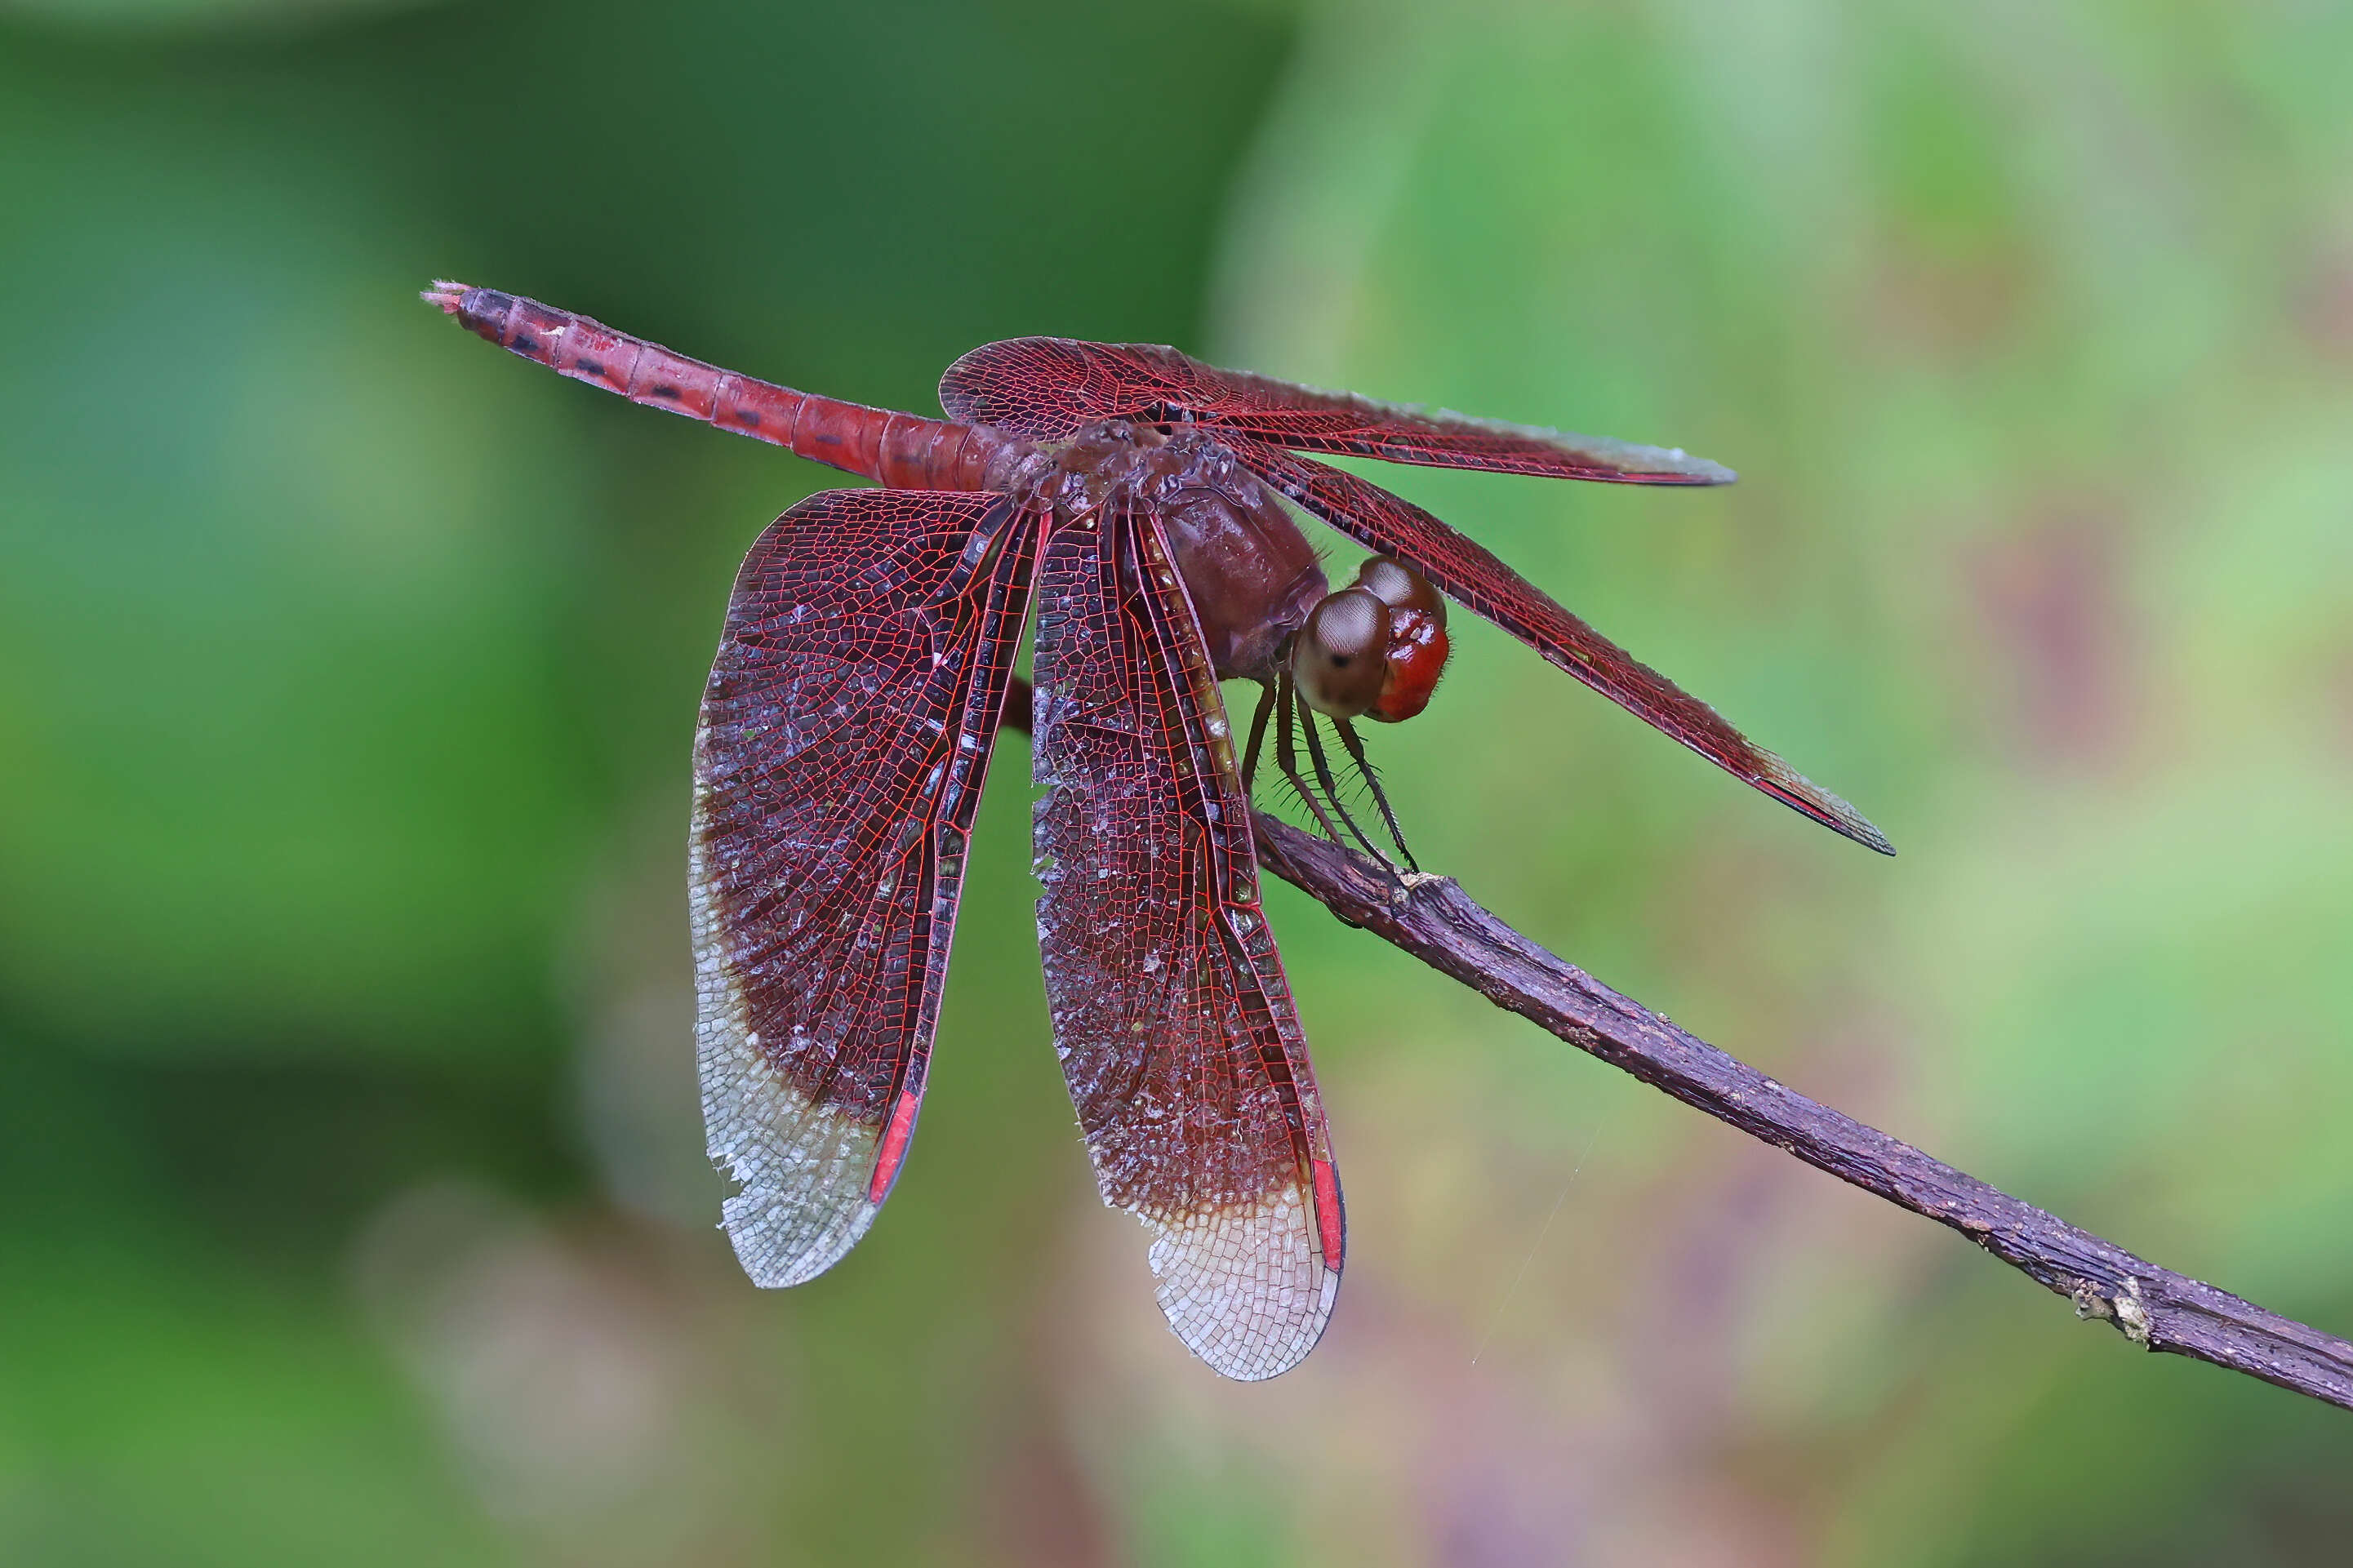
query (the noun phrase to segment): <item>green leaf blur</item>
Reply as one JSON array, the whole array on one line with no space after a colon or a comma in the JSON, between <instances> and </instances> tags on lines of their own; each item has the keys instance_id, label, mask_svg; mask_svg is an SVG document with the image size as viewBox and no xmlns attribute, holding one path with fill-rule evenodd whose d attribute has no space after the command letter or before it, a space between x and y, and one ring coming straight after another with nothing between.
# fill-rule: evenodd
<instances>
[{"instance_id":1,"label":"green leaf blur","mask_svg":"<svg viewBox=\"0 0 2353 1568\"><path fill-rule=\"evenodd\" d=\"M700 1157L681 887L687 744L733 562L765 521L830 474L562 382L460 334L413 296L436 275L526 292L753 374L920 412L957 353L1020 332L1155 342L1316 384L1691 448L1743 472L1732 490L1660 493L1395 468L1381 480L1440 511L1885 827L1903 853L1883 862L1775 807L1461 615L1454 670L1426 716L1374 742L1419 853L1532 935L1784 1079L2154 1258L2342 1333L2353 1315L2353 12L2329 4L1336 4L722 5L23 0L0 5L0 272L12 368L0 381L0 1561L11 1563L2308 1563L2343 1551L2353 1441L2337 1415L2212 1369L2144 1355L1959 1242L1658 1099L1284 893L1274 907L1349 1181L1351 1268L1332 1332L1303 1368L1263 1388L1219 1384L1162 1329L1134 1226L1099 1208L1050 1048L1034 949L1021 747L1008 745L984 811L922 1136L885 1217L833 1274L780 1296L745 1285L714 1229L722 1185Z\"/></svg>"}]
</instances>

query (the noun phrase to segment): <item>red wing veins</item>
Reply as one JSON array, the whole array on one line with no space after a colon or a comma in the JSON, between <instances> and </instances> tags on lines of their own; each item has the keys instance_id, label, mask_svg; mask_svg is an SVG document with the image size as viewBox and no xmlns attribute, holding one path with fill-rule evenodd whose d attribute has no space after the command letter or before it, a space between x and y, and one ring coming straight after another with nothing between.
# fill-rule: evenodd
<instances>
[{"instance_id":1,"label":"red wing veins","mask_svg":"<svg viewBox=\"0 0 2353 1568\"><path fill-rule=\"evenodd\" d=\"M1329 1317L1344 1258L1344 1221L1323 1110L1278 953L1260 904L1252 837L1227 723L1200 632L1154 518L1129 512L1051 532L1039 571L1034 745L1039 932L1057 1048L1106 1202L1149 1222L1157 1298L1176 1336L1218 1371L1240 1379L1269 1378L1296 1363L1314 1346Z\"/></svg>"},{"instance_id":2,"label":"red wing veins","mask_svg":"<svg viewBox=\"0 0 2353 1568\"><path fill-rule=\"evenodd\" d=\"M1230 447L1250 468L1307 511L1371 548L1398 556L1419 569L1437 588L1527 643L1551 663L1721 767L1815 821L1882 853L1894 853L1887 839L1851 805L1800 775L1778 756L1751 743L1712 709L1629 655L1556 602L1487 550L1437 518L1357 477L1261 443L1234 440Z\"/></svg>"},{"instance_id":3,"label":"red wing veins","mask_svg":"<svg viewBox=\"0 0 2353 1568\"><path fill-rule=\"evenodd\" d=\"M725 1206L725 1226L747 1273L761 1286L796 1285L830 1268L871 1226L903 1159L923 1088L972 824L1027 605L1037 520L1004 496L856 489L818 494L788 510L752 546L736 582L697 730L691 892L699 1003L698 1046L710 1154L743 1188Z\"/></svg>"},{"instance_id":4,"label":"red wing veins","mask_svg":"<svg viewBox=\"0 0 2353 1568\"><path fill-rule=\"evenodd\" d=\"M1092 421L1114 417L1188 422L1296 450L1371 458L1402 463L1609 482L1683 485L1721 484L1736 478L1730 470L1682 451L1397 405L1208 366L1166 346L1029 337L987 344L963 356L944 374L940 397L951 418L996 426L1037 439L1060 439Z\"/></svg>"}]
</instances>

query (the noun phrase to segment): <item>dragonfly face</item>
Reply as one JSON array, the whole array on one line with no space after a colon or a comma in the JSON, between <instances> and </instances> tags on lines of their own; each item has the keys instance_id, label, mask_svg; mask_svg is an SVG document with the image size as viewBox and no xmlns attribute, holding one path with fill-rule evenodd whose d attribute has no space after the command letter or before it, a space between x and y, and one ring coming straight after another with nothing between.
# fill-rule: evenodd
<instances>
[{"instance_id":1,"label":"dragonfly face","mask_svg":"<svg viewBox=\"0 0 2353 1568\"><path fill-rule=\"evenodd\" d=\"M1306 705L1340 721L1361 716L1395 723L1418 715L1429 702L1449 657L1444 600L1418 573L1388 556L1367 558L1351 586L1321 601L1291 647L1288 670Z\"/></svg>"},{"instance_id":2,"label":"dragonfly face","mask_svg":"<svg viewBox=\"0 0 2353 1568\"><path fill-rule=\"evenodd\" d=\"M1029 338L984 346L951 365L941 385L945 421L863 407L727 373L533 300L445 282L424 296L478 334L561 374L880 481L809 497L765 530L739 571L697 730L690 887L698 996L697 1046L711 1155L739 1184L724 1223L746 1271L760 1285L796 1285L839 1262L871 1225L903 1166L922 1101L974 816L998 729L1027 715L1032 731L1037 912L1054 1041L1104 1200L1146 1223L1156 1299L1178 1339L1226 1376L1272 1377L1305 1357L1329 1321L1345 1257L1345 1204L1305 1040L1260 899L1249 784L1271 722L1278 768L1327 831L1380 853L1340 807L1318 726L1328 723L1361 768L1355 718L1396 721L1420 711L1446 663L1448 599L1493 620L1561 669L1746 782L1846 837L1886 851L1877 829L1441 521L1309 453L1615 482L1702 486L1733 476L1683 452L1420 412L1208 367L1167 348ZM1285 501L1377 552L1335 594ZM1264 692L1239 755L1218 680L1254 678ZM1035 703L1012 673L1019 638L1035 614Z\"/></svg>"}]
</instances>

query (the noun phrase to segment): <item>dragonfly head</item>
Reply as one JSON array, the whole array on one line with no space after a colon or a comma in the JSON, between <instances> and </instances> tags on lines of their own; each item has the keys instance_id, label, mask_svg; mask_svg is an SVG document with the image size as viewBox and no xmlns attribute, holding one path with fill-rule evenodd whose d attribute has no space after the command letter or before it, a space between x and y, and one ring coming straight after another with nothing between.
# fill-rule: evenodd
<instances>
[{"instance_id":1,"label":"dragonfly head","mask_svg":"<svg viewBox=\"0 0 2353 1568\"><path fill-rule=\"evenodd\" d=\"M1444 600L1419 574L1388 557L1374 556L1364 563L1352 584L1323 598L1311 612L1290 647L1291 673L1303 700L1314 710L1342 720L1363 716L1391 723L1413 717L1427 705L1449 654Z\"/></svg>"}]
</instances>

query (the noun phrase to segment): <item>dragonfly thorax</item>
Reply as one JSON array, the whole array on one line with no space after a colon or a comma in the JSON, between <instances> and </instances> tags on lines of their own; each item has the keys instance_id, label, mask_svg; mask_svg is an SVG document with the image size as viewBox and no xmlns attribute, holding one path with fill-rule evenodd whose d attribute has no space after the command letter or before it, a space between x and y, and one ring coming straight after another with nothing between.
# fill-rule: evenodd
<instances>
[{"instance_id":1,"label":"dragonfly thorax","mask_svg":"<svg viewBox=\"0 0 2353 1568\"><path fill-rule=\"evenodd\" d=\"M1053 454L1053 466L1039 475L1034 495L1052 507L1056 526L1068 526L1105 507L1136 506L1157 519L1201 626L1213 667L1219 679L1249 678L1271 683L1287 646L1330 589L1314 551L1276 497L1211 435L1186 428L1113 419L1083 429Z\"/></svg>"}]
</instances>

